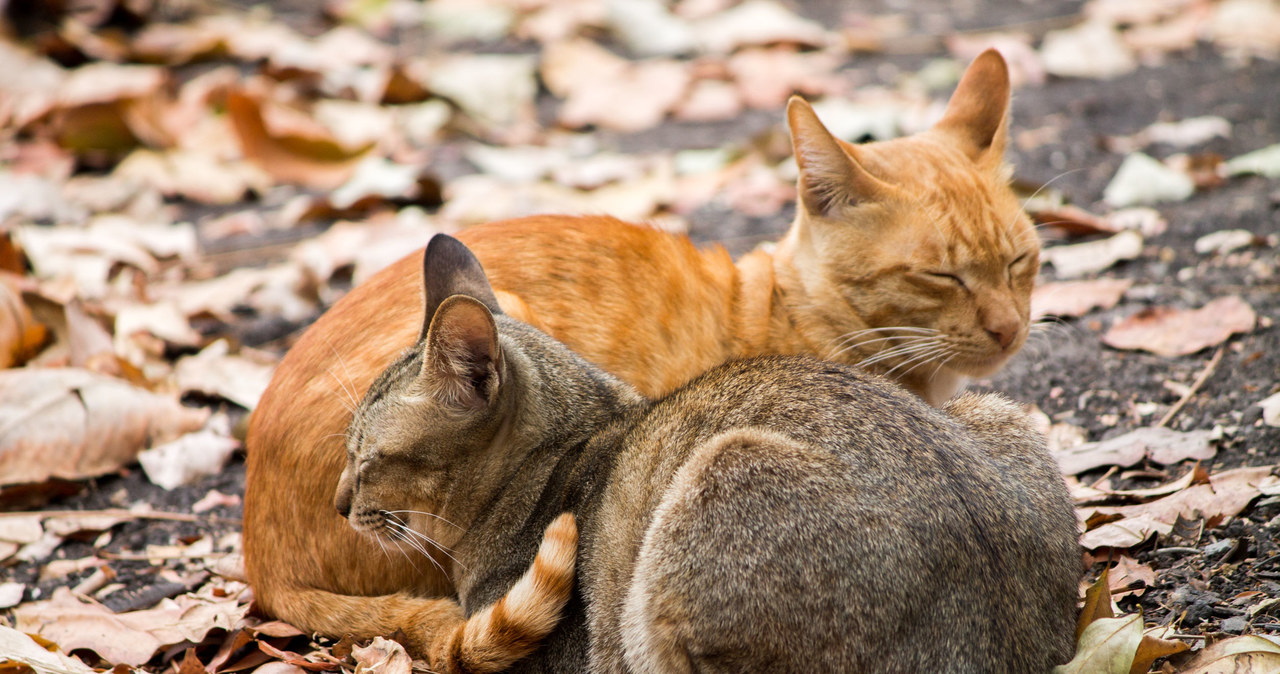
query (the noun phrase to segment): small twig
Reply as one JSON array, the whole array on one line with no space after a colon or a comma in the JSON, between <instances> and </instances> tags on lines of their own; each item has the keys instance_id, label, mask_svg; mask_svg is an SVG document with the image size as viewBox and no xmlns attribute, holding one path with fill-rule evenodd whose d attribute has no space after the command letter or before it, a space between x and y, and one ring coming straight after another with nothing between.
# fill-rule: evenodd
<instances>
[{"instance_id":1,"label":"small twig","mask_svg":"<svg viewBox=\"0 0 1280 674\"><path fill-rule=\"evenodd\" d=\"M1216 368L1222 357L1225 347L1221 345L1190 387L1170 409L1156 425L1157 428L1164 427L1179 413L1189 400L1201 387Z\"/></svg>"},{"instance_id":2,"label":"small twig","mask_svg":"<svg viewBox=\"0 0 1280 674\"><path fill-rule=\"evenodd\" d=\"M233 524L242 524L241 519L212 516L204 516L186 513L178 513L155 511L136 512L124 509L106 509L102 510L60 510L0 512L0 518L30 517L53 518L101 517L127 519L142 519L163 520L198 523L203 522Z\"/></svg>"}]
</instances>

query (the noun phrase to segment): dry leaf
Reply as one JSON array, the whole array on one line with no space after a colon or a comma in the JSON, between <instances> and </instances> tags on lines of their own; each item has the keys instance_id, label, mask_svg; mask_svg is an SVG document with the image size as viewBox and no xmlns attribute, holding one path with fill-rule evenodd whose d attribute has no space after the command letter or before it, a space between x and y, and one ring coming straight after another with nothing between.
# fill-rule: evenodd
<instances>
[{"instance_id":1,"label":"dry leaf","mask_svg":"<svg viewBox=\"0 0 1280 674\"><path fill-rule=\"evenodd\" d=\"M163 600L155 608L116 614L100 605L85 603L78 599L65 587L57 588L50 600L23 604L13 611L17 629L40 636L56 643L66 650L86 649L94 652L108 662L136 666L145 664L159 649L186 641L201 643L209 631L216 628L230 630L243 618L249 607L247 603L241 604L237 593L220 588L225 596L214 597L214 585L206 585L199 596L190 594ZM229 587L243 587L228 580Z\"/></svg>"},{"instance_id":2,"label":"dry leaf","mask_svg":"<svg viewBox=\"0 0 1280 674\"><path fill-rule=\"evenodd\" d=\"M801 53L792 48L773 48L769 49L747 49L733 55L726 64L741 99L748 107L771 110L781 109L792 94L816 97L839 93L844 81L832 74L841 62L833 52L813 52Z\"/></svg>"},{"instance_id":3,"label":"dry leaf","mask_svg":"<svg viewBox=\"0 0 1280 674\"><path fill-rule=\"evenodd\" d=\"M792 44L810 47L822 47L832 40L820 24L798 16L780 4L771 0L747 0L735 7L715 14L694 24L694 29L697 40L704 50L713 53L726 54L746 46L759 46L775 44Z\"/></svg>"},{"instance_id":4,"label":"dry leaf","mask_svg":"<svg viewBox=\"0 0 1280 674\"><path fill-rule=\"evenodd\" d=\"M229 355L229 346L225 340L217 340L195 355L181 358L176 362L175 375L179 389L184 392L197 391L209 395L216 395L235 403L248 410L253 410L270 381L275 364L252 359L244 355Z\"/></svg>"},{"instance_id":5,"label":"dry leaf","mask_svg":"<svg viewBox=\"0 0 1280 674\"><path fill-rule=\"evenodd\" d=\"M548 46L542 60L542 77L548 88L556 95L565 99L560 110L559 119L562 124L575 128L594 124L606 128L624 132L640 131L658 124L683 98L692 80L687 64L671 60L655 59L634 62L619 58L591 41L582 39ZM627 101L627 105L618 105L621 100Z\"/></svg>"},{"instance_id":6,"label":"dry leaf","mask_svg":"<svg viewBox=\"0 0 1280 674\"><path fill-rule=\"evenodd\" d=\"M1143 153L1135 152L1127 156L1104 191L1103 197L1107 204L1117 208L1171 201L1184 201L1195 192L1195 181L1187 174L1172 168Z\"/></svg>"},{"instance_id":7,"label":"dry leaf","mask_svg":"<svg viewBox=\"0 0 1280 674\"><path fill-rule=\"evenodd\" d=\"M1110 79L1132 71L1138 66L1131 51L1113 25L1102 21L1090 20L1072 28L1049 32L1044 37L1041 48L1041 58L1045 69L1049 74L1066 77Z\"/></svg>"},{"instance_id":8,"label":"dry leaf","mask_svg":"<svg viewBox=\"0 0 1280 674\"><path fill-rule=\"evenodd\" d=\"M1207 254L1211 253L1222 255L1252 245L1256 237L1251 231L1240 229L1232 230L1220 230L1203 236L1197 239L1194 244L1194 250L1200 254Z\"/></svg>"},{"instance_id":9,"label":"dry leaf","mask_svg":"<svg viewBox=\"0 0 1280 674\"><path fill-rule=\"evenodd\" d=\"M1130 279L1096 279L1098 280L1048 283L1038 286L1033 290L1031 300L1031 319L1034 320L1047 315L1070 317L1079 317L1095 309L1109 309L1115 306L1134 281Z\"/></svg>"},{"instance_id":10,"label":"dry leaf","mask_svg":"<svg viewBox=\"0 0 1280 674\"><path fill-rule=\"evenodd\" d=\"M535 57L527 55L491 55L456 55L426 64L427 73L423 80L432 91L454 102L472 118L492 129L505 132L509 141L525 139L531 135L535 120L534 99L537 92Z\"/></svg>"},{"instance_id":11,"label":"dry leaf","mask_svg":"<svg viewBox=\"0 0 1280 674\"><path fill-rule=\"evenodd\" d=\"M1183 674L1272 674L1280 669L1280 644L1275 639L1257 635L1244 635L1223 640L1208 646L1181 670Z\"/></svg>"},{"instance_id":12,"label":"dry leaf","mask_svg":"<svg viewBox=\"0 0 1280 674\"><path fill-rule=\"evenodd\" d=\"M1117 349L1142 350L1168 357L1191 354L1223 342L1236 333L1247 333L1253 330L1256 320L1255 311L1239 296L1228 296L1213 300L1198 310L1182 310L1165 307L1148 308L1117 323L1102 338L1103 343Z\"/></svg>"},{"instance_id":13,"label":"dry leaf","mask_svg":"<svg viewBox=\"0 0 1280 674\"><path fill-rule=\"evenodd\" d=\"M1267 58L1274 58L1280 54L1280 7L1267 0L1225 0L1215 6L1208 31L1216 45L1238 55L1255 55Z\"/></svg>"},{"instance_id":14,"label":"dry leaf","mask_svg":"<svg viewBox=\"0 0 1280 674\"><path fill-rule=\"evenodd\" d=\"M1042 253L1042 258L1053 265L1059 278L1073 278L1104 270L1123 260L1136 259L1142 252L1143 236L1137 232L1125 230L1109 238L1084 243L1056 246L1044 249Z\"/></svg>"},{"instance_id":15,"label":"dry leaf","mask_svg":"<svg viewBox=\"0 0 1280 674\"><path fill-rule=\"evenodd\" d=\"M347 180L368 148L363 148L353 151L339 145L335 139L309 137L270 131L264 121L262 101L244 92L236 91L228 94L226 103L228 115L236 132L244 156L279 181L295 183L319 189L333 188Z\"/></svg>"},{"instance_id":16,"label":"dry leaf","mask_svg":"<svg viewBox=\"0 0 1280 674\"><path fill-rule=\"evenodd\" d=\"M1113 137L1109 139L1109 147L1113 152L1128 153L1143 149L1149 145L1158 143L1180 148L1190 147L1204 143L1215 138L1231 138L1232 124L1220 116L1203 116L1184 119L1176 122L1157 122L1137 133L1127 137Z\"/></svg>"},{"instance_id":17,"label":"dry leaf","mask_svg":"<svg viewBox=\"0 0 1280 674\"><path fill-rule=\"evenodd\" d=\"M1103 569L1099 577L1085 592L1084 603L1078 616L1075 636L1077 643L1085 631L1091 624L1100 619L1114 618L1114 612L1110 592L1110 569L1108 567Z\"/></svg>"},{"instance_id":18,"label":"dry leaf","mask_svg":"<svg viewBox=\"0 0 1280 674\"><path fill-rule=\"evenodd\" d=\"M1076 206L1055 204L1047 207L1037 207L1030 213L1038 225L1056 230L1061 230L1070 235L1108 234L1114 234L1124 229L1116 226L1109 218L1100 217Z\"/></svg>"},{"instance_id":19,"label":"dry leaf","mask_svg":"<svg viewBox=\"0 0 1280 674\"><path fill-rule=\"evenodd\" d=\"M1213 458L1217 454L1209 442L1213 432L1204 430L1181 432L1162 427L1144 427L1103 441L1086 443L1055 453L1055 457L1063 474L1074 475L1102 466L1129 466L1146 459L1166 465L1190 458L1204 460Z\"/></svg>"},{"instance_id":20,"label":"dry leaf","mask_svg":"<svg viewBox=\"0 0 1280 674\"><path fill-rule=\"evenodd\" d=\"M1235 516L1266 489L1280 485L1280 478L1271 475L1271 467L1233 469L1213 476L1208 484L1198 484L1157 500L1137 505L1081 508L1077 514L1086 520L1096 517L1121 519L1104 524L1083 534L1080 544L1087 549L1106 547L1126 548L1142 542L1154 533L1168 533L1179 516L1189 519Z\"/></svg>"},{"instance_id":21,"label":"dry leaf","mask_svg":"<svg viewBox=\"0 0 1280 674\"><path fill-rule=\"evenodd\" d=\"M1263 421L1267 426L1280 427L1280 393L1276 393L1256 403L1263 411Z\"/></svg>"},{"instance_id":22,"label":"dry leaf","mask_svg":"<svg viewBox=\"0 0 1280 674\"><path fill-rule=\"evenodd\" d=\"M367 647L357 647L352 649L352 656L357 662L356 670L357 674L410 674L412 667L412 661L402 646L398 642L376 636Z\"/></svg>"},{"instance_id":23,"label":"dry leaf","mask_svg":"<svg viewBox=\"0 0 1280 674\"><path fill-rule=\"evenodd\" d=\"M1101 618L1094 621L1085 629L1079 640L1074 658L1066 664L1053 668L1053 674L1129 674L1133 661L1143 637L1143 626L1140 613L1114 618Z\"/></svg>"},{"instance_id":24,"label":"dry leaf","mask_svg":"<svg viewBox=\"0 0 1280 674\"><path fill-rule=\"evenodd\" d=\"M1147 674L1155 660L1161 658L1191 650L1185 642L1173 640L1167 640L1154 636L1153 632L1163 628L1156 628L1144 634L1136 653L1129 674Z\"/></svg>"},{"instance_id":25,"label":"dry leaf","mask_svg":"<svg viewBox=\"0 0 1280 674\"><path fill-rule=\"evenodd\" d=\"M231 204L243 200L247 192L263 193L271 186L271 177L260 168L247 162L229 161L206 152L193 149L178 149L160 152L138 148L115 168L115 176L145 185L167 196L179 196L199 203L216 204Z\"/></svg>"},{"instance_id":26,"label":"dry leaf","mask_svg":"<svg viewBox=\"0 0 1280 674\"><path fill-rule=\"evenodd\" d=\"M1224 169L1227 175L1232 176L1250 174L1261 175L1270 178L1280 177L1280 144L1276 144L1231 159L1225 162Z\"/></svg>"},{"instance_id":27,"label":"dry leaf","mask_svg":"<svg viewBox=\"0 0 1280 674\"><path fill-rule=\"evenodd\" d=\"M142 451L137 458L150 482L168 490L192 483L202 478L219 473L232 453L239 448L240 442L229 436L229 425L224 415L212 420L207 428L193 433L189 433L173 441Z\"/></svg>"},{"instance_id":28,"label":"dry leaf","mask_svg":"<svg viewBox=\"0 0 1280 674\"><path fill-rule=\"evenodd\" d=\"M22 665L42 674L95 674L95 671L76 658L68 655L61 649L50 649L35 640L32 636L4 625L0 625L0 670L4 670L15 664Z\"/></svg>"},{"instance_id":29,"label":"dry leaf","mask_svg":"<svg viewBox=\"0 0 1280 674\"><path fill-rule=\"evenodd\" d=\"M1110 576L1110 591L1113 597L1116 597L1131 593L1141 596L1145 591L1145 587L1150 587L1155 583L1156 573L1152 567L1141 563L1130 557L1121 554ZM1140 582L1144 587L1130 589L1130 586Z\"/></svg>"},{"instance_id":30,"label":"dry leaf","mask_svg":"<svg viewBox=\"0 0 1280 674\"><path fill-rule=\"evenodd\" d=\"M105 474L132 462L141 449L202 427L209 411L184 407L171 397L154 394L117 379L78 369L27 368L0 372L0 479L5 485L39 482L52 478L73 480Z\"/></svg>"},{"instance_id":31,"label":"dry leaf","mask_svg":"<svg viewBox=\"0 0 1280 674\"><path fill-rule=\"evenodd\" d=\"M691 26L686 20L671 13L664 2L657 0L607 0L609 27L634 54L642 56L674 56L692 51L696 44L695 34Z\"/></svg>"},{"instance_id":32,"label":"dry leaf","mask_svg":"<svg viewBox=\"0 0 1280 674\"><path fill-rule=\"evenodd\" d=\"M16 283L8 274L0 272L0 369L21 365L35 355L39 348L45 343L47 332L45 326L36 321L22 299Z\"/></svg>"}]
</instances>

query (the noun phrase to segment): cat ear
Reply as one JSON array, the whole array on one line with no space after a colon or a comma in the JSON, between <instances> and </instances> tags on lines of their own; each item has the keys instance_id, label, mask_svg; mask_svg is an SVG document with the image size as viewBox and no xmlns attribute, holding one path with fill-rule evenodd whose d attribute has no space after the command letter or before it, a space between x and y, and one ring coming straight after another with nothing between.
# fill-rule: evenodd
<instances>
[{"instance_id":1,"label":"cat ear","mask_svg":"<svg viewBox=\"0 0 1280 674\"><path fill-rule=\"evenodd\" d=\"M500 355L496 325L489 309L480 301L464 295L454 295L443 301L434 313L427 330L422 375L422 382L426 393L453 407L482 408L491 402L498 386Z\"/></svg>"},{"instance_id":2,"label":"cat ear","mask_svg":"<svg viewBox=\"0 0 1280 674\"><path fill-rule=\"evenodd\" d=\"M798 190L801 202L808 213L824 216L831 215L837 206L876 198L884 193L888 186L869 173L857 160L852 146L846 147L826 129L809 104L797 95L788 101L787 114L795 158L799 169Z\"/></svg>"},{"instance_id":3,"label":"cat ear","mask_svg":"<svg viewBox=\"0 0 1280 674\"><path fill-rule=\"evenodd\" d=\"M446 234L436 234L429 242L425 250L423 259L424 305L424 324L419 338L425 337L434 316L443 301L454 295L464 295L479 301L493 314L502 313L490 284L477 258L462 242Z\"/></svg>"},{"instance_id":4,"label":"cat ear","mask_svg":"<svg viewBox=\"0 0 1280 674\"><path fill-rule=\"evenodd\" d=\"M1002 159L1008 134L1007 117L1010 99L1010 80L1005 60L996 49L987 49L976 58L966 70L950 100L943 117L933 128L945 131L964 142L968 154L976 161L992 157L998 161Z\"/></svg>"}]
</instances>

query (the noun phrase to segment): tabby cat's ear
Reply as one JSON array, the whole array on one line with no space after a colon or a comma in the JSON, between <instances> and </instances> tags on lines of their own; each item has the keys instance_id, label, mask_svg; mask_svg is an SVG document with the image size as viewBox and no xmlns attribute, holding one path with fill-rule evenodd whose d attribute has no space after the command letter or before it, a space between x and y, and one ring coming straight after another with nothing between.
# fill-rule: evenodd
<instances>
[{"instance_id":1,"label":"tabby cat's ear","mask_svg":"<svg viewBox=\"0 0 1280 674\"><path fill-rule=\"evenodd\" d=\"M479 301L493 314L502 313L490 284L477 258L462 242L446 234L436 234L429 242L425 250L423 260L424 304L424 320L420 339L426 336L434 315L445 300L454 295L464 295Z\"/></svg>"},{"instance_id":2,"label":"tabby cat's ear","mask_svg":"<svg viewBox=\"0 0 1280 674\"><path fill-rule=\"evenodd\" d=\"M492 314L482 302L464 295L454 295L443 301L435 312L427 329L422 370L422 384L426 392L451 407L473 409L485 407L494 399L499 382L500 354L496 327Z\"/></svg>"},{"instance_id":3,"label":"tabby cat's ear","mask_svg":"<svg viewBox=\"0 0 1280 674\"><path fill-rule=\"evenodd\" d=\"M787 114L795 158L799 169L798 190L801 203L808 213L820 216L830 216L839 207L877 198L885 193L887 186L869 173L857 160L854 147L843 144L828 131L809 104L797 95L788 101Z\"/></svg>"},{"instance_id":4,"label":"tabby cat's ear","mask_svg":"<svg viewBox=\"0 0 1280 674\"><path fill-rule=\"evenodd\" d=\"M998 162L1002 159L1008 134L1007 117L1010 98L1010 80L1005 60L996 49L987 49L978 56L966 70L950 100L943 117L934 127L950 134L961 142L965 150L975 161L992 160Z\"/></svg>"}]
</instances>

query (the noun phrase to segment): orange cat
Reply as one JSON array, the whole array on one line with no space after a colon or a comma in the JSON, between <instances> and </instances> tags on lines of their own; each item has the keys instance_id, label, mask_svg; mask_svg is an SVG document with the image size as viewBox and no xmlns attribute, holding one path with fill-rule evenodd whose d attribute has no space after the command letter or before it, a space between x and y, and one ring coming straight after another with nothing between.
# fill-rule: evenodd
<instances>
[{"instance_id":1,"label":"orange cat","mask_svg":"<svg viewBox=\"0 0 1280 674\"><path fill-rule=\"evenodd\" d=\"M1003 155L1007 134L1008 74L1002 57L987 50L968 68L938 125L912 137L855 146L832 137L805 102L793 98L786 111L799 169L797 218L773 251L759 249L734 262L721 247L699 250L685 238L603 217L541 216L478 226L458 235L483 264L504 312L540 328L652 397L732 357L768 353L808 353L885 373L938 406L972 377L994 373L1023 345L1028 331L1029 297L1038 267L1038 239L1009 186ZM426 650L439 628L440 597L453 595L446 579L420 557L387 554L353 532L331 505L345 458L342 437L353 407L380 371L415 341L422 316L420 252L413 253L355 289L316 322L283 360L251 420L244 528L247 568L261 608L306 630L363 637L403 630L418 651ZM433 560L446 568L452 561L443 549Z\"/></svg>"}]
</instances>

